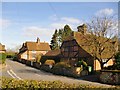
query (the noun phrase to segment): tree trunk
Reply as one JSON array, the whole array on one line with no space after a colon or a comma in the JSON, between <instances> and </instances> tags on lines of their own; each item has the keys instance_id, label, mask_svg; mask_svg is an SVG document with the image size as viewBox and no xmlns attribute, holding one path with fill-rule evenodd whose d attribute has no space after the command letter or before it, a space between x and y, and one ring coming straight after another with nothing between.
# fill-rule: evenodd
<instances>
[{"instance_id":1,"label":"tree trunk","mask_svg":"<svg viewBox=\"0 0 120 90\"><path fill-rule=\"evenodd\" d=\"M101 69L105 68L104 67L104 64L102 63L100 63Z\"/></svg>"}]
</instances>

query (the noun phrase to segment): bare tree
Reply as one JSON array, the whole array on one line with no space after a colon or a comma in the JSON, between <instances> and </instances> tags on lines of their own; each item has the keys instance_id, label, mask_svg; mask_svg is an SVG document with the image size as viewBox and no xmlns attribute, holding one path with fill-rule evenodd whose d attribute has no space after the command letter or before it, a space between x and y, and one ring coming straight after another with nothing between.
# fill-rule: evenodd
<instances>
[{"instance_id":1,"label":"bare tree","mask_svg":"<svg viewBox=\"0 0 120 90\"><path fill-rule=\"evenodd\" d=\"M118 30L117 27L118 29L117 25L118 25L114 17L115 16L103 16L101 17L94 17L94 18L89 24L88 22L88 27L89 33L90 33L92 37L91 40L88 41L90 41L93 48L92 54L93 54L95 61L96 59L100 62L101 68L102 70L103 68L105 63L106 63L111 59L113 58L116 53L118 49L117 44L117 40L118 40L116 36L117 36L118 31L116 30ZM109 54L108 57L106 56L108 58L104 58L105 54L106 55Z\"/></svg>"}]
</instances>

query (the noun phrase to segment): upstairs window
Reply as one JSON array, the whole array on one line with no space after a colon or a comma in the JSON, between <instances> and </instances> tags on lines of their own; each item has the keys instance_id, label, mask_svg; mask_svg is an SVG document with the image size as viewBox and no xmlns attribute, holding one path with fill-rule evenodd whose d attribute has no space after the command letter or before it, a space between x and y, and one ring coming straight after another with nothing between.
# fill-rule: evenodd
<instances>
[{"instance_id":1,"label":"upstairs window","mask_svg":"<svg viewBox=\"0 0 120 90\"><path fill-rule=\"evenodd\" d=\"M36 53L35 49L34 51L33 49L32 53Z\"/></svg>"}]
</instances>

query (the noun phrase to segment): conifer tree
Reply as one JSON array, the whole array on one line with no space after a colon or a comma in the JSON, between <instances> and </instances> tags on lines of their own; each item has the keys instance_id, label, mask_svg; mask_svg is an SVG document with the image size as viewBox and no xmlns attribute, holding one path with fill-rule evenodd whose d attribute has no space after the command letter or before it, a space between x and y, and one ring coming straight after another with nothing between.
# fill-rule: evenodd
<instances>
[{"instance_id":1,"label":"conifer tree","mask_svg":"<svg viewBox=\"0 0 120 90\"><path fill-rule=\"evenodd\" d=\"M51 44L51 49L53 50L58 49L58 38L57 40L58 36L58 32L57 29L56 29L52 37Z\"/></svg>"}]
</instances>

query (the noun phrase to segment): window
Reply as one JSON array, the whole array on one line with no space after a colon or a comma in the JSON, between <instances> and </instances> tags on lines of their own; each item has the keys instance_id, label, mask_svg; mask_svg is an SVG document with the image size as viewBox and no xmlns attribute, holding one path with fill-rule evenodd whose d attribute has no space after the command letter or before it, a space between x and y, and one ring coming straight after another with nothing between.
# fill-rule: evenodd
<instances>
[{"instance_id":1,"label":"window","mask_svg":"<svg viewBox=\"0 0 120 90\"><path fill-rule=\"evenodd\" d=\"M32 53L36 53L35 49L34 51L33 49Z\"/></svg>"}]
</instances>

